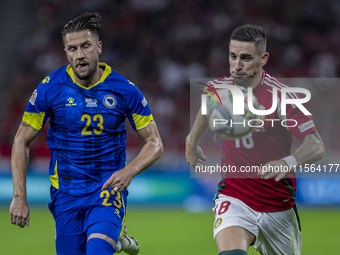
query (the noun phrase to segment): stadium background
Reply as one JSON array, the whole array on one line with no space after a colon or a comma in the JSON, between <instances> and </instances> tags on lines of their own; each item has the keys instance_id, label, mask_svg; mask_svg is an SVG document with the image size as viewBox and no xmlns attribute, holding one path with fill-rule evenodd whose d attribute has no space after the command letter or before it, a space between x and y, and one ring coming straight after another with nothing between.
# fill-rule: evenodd
<instances>
[{"instance_id":1,"label":"stadium background","mask_svg":"<svg viewBox=\"0 0 340 255\"><path fill-rule=\"evenodd\" d=\"M137 237L142 247L140 254L217 254L212 235L213 214L210 210L217 179L190 179L189 168L184 157L184 142L190 126L189 91L190 78L217 77L228 74L228 40L233 29L239 25L250 23L263 26L267 33L270 58L265 70L276 77L311 77L335 78L340 75L339 56L340 2L335 0L313 1L302 0L272 1L259 0L251 1L185 0L181 1L159 0L74 1L66 0L0 0L0 55L0 98L1 102L0 167L0 254L54 254L54 233L53 220L47 209L49 198L49 180L47 174L49 151L46 144L47 125L31 146L28 186L28 197L31 208L31 226L22 230L10 225L8 209L12 193L10 170L11 145L30 95L42 79L57 68L67 63L60 36L61 29L67 22L85 11L97 11L103 16L101 38L104 48L99 60L108 64L139 87L147 99L158 125L166 149L162 157L150 170L135 178L130 188L127 222L130 234ZM297 199L300 208L303 236L303 254L339 254L340 249L338 245L340 220L340 187L339 179L330 178L318 179L298 179L300 186ZM316 122L326 147L326 157L321 163L339 163L340 144L337 111L324 115L325 104L330 109L340 109L339 93L334 93L334 89L322 84L313 86L312 98L318 98L318 104L312 105L312 114L318 117ZM132 158L137 154L141 144L128 123L128 158Z\"/></svg>"}]
</instances>

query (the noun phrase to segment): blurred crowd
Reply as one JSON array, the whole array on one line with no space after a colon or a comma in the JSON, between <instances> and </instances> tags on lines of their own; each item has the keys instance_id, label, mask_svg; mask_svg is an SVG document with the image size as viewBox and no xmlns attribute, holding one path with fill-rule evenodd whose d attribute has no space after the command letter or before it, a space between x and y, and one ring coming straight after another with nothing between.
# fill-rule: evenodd
<instances>
[{"instance_id":1,"label":"blurred crowd","mask_svg":"<svg viewBox=\"0 0 340 255\"><path fill-rule=\"evenodd\" d=\"M268 36L268 50L270 58L265 70L276 77L338 77L340 73L339 57L340 49L340 1L332 0L297 0L275 1L257 0L253 1L241 0L236 1L218 0L183 0L179 1L161 0L80 0L76 1L66 0L39 0L34 21L30 20L34 25L28 37L23 40L19 59L13 78L8 86L3 109L6 113L5 121L1 122L0 151L2 157L9 157L14 136L29 98L33 91L43 78L56 69L68 63L64 52L60 33L63 26L70 20L86 11L98 11L102 17L102 27L100 38L103 42L103 50L99 60L106 63L138 86L146 97L153 113L165 145L165 153L171 152L183 157L185 138L189 131L190 119L189 88L190 78L209 77L218 77L229 74L228 53L228 44L231 33L236 26L249 23L263 26ZM39 135L32 145L31 157L48 157L49 153L46 143L45 134ZM129 149L139 146L138 139L132 135L127 142ZM339 144L330 145L340 149ZM46 133L46 126L41 133ZM339 132L334 128L333 133Z\"/></svg>"}]
</instances>

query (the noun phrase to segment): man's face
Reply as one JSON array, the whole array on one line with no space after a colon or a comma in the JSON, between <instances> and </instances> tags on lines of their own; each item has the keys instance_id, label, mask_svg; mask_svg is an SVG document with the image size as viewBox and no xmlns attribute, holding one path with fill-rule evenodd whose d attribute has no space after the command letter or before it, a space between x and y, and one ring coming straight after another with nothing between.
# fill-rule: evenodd
<instances>
[{"instance_id":1,"label":"man's face","mask_svg":"<svg viewBox=\"0 0 340 255\"><path fill-rule=\"evenodd\" d=\"M67 57L75 75L81 80L91 80L95 73L98 65L98 57L101 52L102 46L101 41L98 41L97 37L89 30L84 30L76 32L67 33L64 38L65 50Z\"/></svg>"},{"instance_id":2,"label":"man's face","mask_svg":"<svg viewBox=\"0 0 340 255\"><path fill-rule=\"evenodd\" d=\"M255 43L249 42L244 42L232 40L231 39L229 47L229 56L230 72L232 77L233 77L236 84L246 87L250 86L253 80L252 78L257 78L261 77L262 73L262 66L264 66L267 61L268 57L268 53L263 53L262 56L257 52L255 47Z\"/></svg>"}]
</instances>

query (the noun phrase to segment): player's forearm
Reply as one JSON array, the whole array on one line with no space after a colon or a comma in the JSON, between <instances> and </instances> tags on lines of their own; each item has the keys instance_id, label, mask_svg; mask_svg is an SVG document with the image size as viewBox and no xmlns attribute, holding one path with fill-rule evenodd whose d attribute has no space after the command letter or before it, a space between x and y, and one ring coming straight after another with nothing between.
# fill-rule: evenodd
<instances>
[{"instance_id":1,"label":"player's forearm","mask_svg":"<svg viewBox=\"0 0 340 255\"><path fill-rule=\"evenodd\" d=\"M20 138L15 138L12 150L11 165L12 174L13 182L13 197L19 197L27 199L26 198L26 179L29 160L29 145L20 140Z\"/></svg>"},{"instance_id":2,"label":"player's forearm","mask_svg":"<svg viewBox=\"0 0 340 255\"><path fill-rule=\"evenodd\" d=\"M158 137L148 140L144 145L141 151L137 157L131 162L127 166L133 170L135 175L139 174L145 170L149 167L162 155L163 151L163 145L161 140L159 136Z\"/></svg>"},{"instance_id":3,"label":"player's forearm","mask_svg":"<svg viewBox=\"0 0 340 255\"><path fill-rule=\"evenodd\" d=\"M297 162L297 165L311 164L323 158L324 152L324 145L322 141L322 140L317 132L313 132L315 133L310 134L303 138L302 144L301 144L293 154Z\"/></svg>"},{"instance_id":4,"label":"player's forearm","mask_svg":"<svg viewBox=\"0 0 340 255\"><path fill-rule=\"evenodd\" d=\"M197 114L194 124L191 130L189 135L190 139L190 143L193 145L198 145L198 143L201 137L204 133L208 127L208 124L206 118L201 113L201 108Z\"/></svg>"}]
</instances>

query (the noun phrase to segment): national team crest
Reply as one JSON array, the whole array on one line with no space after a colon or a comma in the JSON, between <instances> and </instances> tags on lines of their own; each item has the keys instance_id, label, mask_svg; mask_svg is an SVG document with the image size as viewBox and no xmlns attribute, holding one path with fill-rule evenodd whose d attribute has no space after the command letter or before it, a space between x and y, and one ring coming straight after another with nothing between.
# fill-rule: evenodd
<instances>
[{"instance_id":1,"label":"national team crest","mask_svg":"<svg viewBox=\"0 0 340 255\"><path fill-rule=\"evenodd\" d=\"M222 222L222 218L217 218L214 225L215 229L219 227L220 226Z\"/></svg>"},{"instance_id":2,"label":"national team crest","mask_svg":"<svg viewBox=\"0 0 340 255\"><path fill-rule=\"evenodd\" d=\"M103 100L103 103L105 107L109 109L113 109L116 105L117 104L117 100L114 96L110 94L111 95L106 95Z\"/></svg>"}]
</instances>

